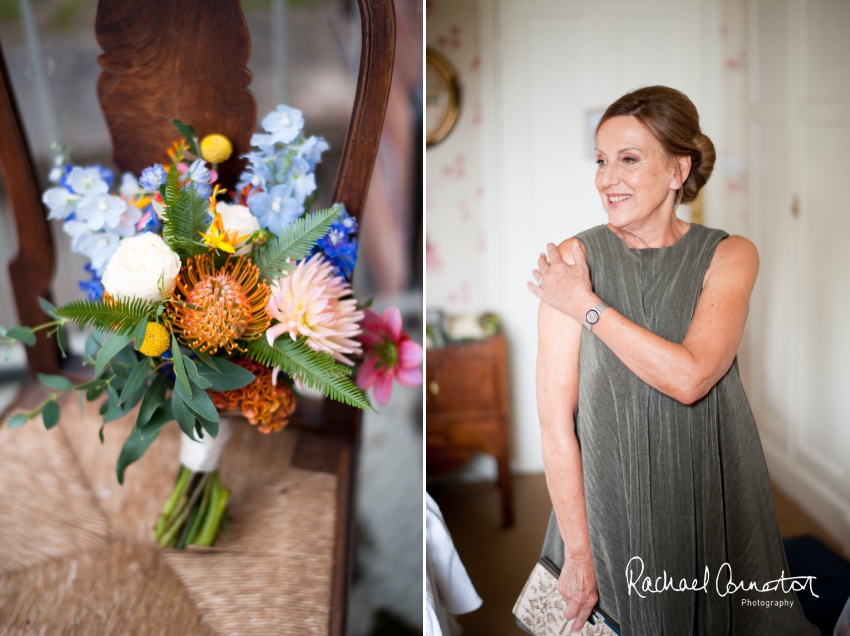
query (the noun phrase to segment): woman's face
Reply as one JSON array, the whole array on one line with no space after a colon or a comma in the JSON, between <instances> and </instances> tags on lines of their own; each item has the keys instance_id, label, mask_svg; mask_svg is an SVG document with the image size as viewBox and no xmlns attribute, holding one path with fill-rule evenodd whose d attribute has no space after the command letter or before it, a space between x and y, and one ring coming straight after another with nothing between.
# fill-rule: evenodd
<instances>
[{"instance_id":1,"label":"woman's face","mask_svg":"<svg viewBox=\"0 0 850 636\"><path fill-rule=\"evenodd\" d=\"M671 158L656 137L633 116L618 116L607 120L597 132L595 154L598 167L595 182L612 226L619 228L634 228L648 222L667 220L667 214L673 212L676 193L686 178L690 167L690 157Z\"/></svg>"}]
</instances>

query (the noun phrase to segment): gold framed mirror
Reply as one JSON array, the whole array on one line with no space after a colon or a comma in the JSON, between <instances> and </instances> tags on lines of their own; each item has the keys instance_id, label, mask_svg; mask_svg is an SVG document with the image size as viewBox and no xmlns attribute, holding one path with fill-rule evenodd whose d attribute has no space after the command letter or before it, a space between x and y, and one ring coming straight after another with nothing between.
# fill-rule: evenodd
<instances>
[{"instance_id":1,"label":"gold framed mirror","mask_svg":"<svg viewBox=\"0 0 850 636\"><path fill-rule=\"evenodd\" d=\"M454 126L459 115L460 101L460 92L456 74L452 66L444 56L432 48L426 48L426 147L430 147L440 142L447 136Z\"/></svg>"}]
</instances>

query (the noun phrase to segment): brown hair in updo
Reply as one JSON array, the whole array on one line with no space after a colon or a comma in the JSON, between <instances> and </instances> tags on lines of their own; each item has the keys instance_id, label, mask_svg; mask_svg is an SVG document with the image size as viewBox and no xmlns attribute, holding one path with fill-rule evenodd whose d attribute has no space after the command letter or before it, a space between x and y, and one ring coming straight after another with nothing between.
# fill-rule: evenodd
<instances>
[{"instance_id":1,"label":"brown hair in updo","mask_svg":"<svg viewBox=\"0 0 850 636\"><path fill-rule=\"evenodd\" d=\"M716 156L714 146L710 139L700 131L699 116L694 105L686 95L675 89L663 86L651 86L638 89L623 96L608 107L596 128L597 132L608 119L620 116L633 116L653 134L671 156L691 156L691 171L681 190L679 202L685 204L694 201L712 173Z\"/></svg>"}]
</instances>

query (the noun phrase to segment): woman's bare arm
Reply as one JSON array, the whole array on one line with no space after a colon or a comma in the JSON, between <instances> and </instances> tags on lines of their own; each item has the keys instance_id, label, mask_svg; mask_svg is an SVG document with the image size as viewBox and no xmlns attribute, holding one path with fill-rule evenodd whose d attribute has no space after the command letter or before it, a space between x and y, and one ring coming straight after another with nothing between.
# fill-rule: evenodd
<instances>
[{"instance_id":1,"label":"woman's bare arm","mask_svg":"<svg viewBox=\"0 0 850 636\"><path fill-rule=\"evenodd\" d=\"M565 616L568 620L574 618L573 631L577 631L586 621L598 599L594 566L591 558L584 492L581 455L575 433L575 416L578 399L578 369L581 328L573 319L541 302L538 319L537 396L538 411L541 427L543 457L547 484L565 549L565 561L559 581L559 590L566 601Z\"/></svg>"},{"instance_id":2,"label":"woman's bare arm","mask_svg":"<svg viewBox=\"0 0 850 636\"><path fill-rule=\"evenodd\" d=\"M719 243L705 277L703 288L689 328L681 345L661 338L633 322L611 307L603 312L593 331L631 371L651 386L685 404L693 403L703 397L728 370L732 363L742 336L748 312L750 296L758 273L758 254L753 244L743 237L732 236ZM549 264L539 263L545 279L542 290L530 284L532 291L544 301L570 317L579 325L583 324L586 311L603 301L592 292L583 247L577 239L568 239L557 248L549 245ZM573 257L567 262L561 256L566 254Z\"/></svg>"}]
</instances>

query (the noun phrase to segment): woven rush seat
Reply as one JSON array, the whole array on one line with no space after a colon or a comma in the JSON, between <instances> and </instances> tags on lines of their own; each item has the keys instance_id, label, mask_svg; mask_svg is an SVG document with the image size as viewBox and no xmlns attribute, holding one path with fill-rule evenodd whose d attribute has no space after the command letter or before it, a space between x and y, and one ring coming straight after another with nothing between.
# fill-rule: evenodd
<instances>
[{"instance_id":1,"label":"woven rush seat","mask_svg":"<svg viewBox=\"0 0 850 636\"><path fill-rule=\"evenodd\" d=\"M234 421L233 434L222 460L221 476L231 489L229 540L221 538L213 549L160 550L152 536L161 505L173 487L179 461L179 430L176 424L167 426L145 456L128 470L124 486L117 484L115 462L136 418L134 413L105 427L103 447L98 443L99 405L68 400L62 406L63 416L56 430L47 431L35 421L20 429L0 429L0 602L0 634L328 634L330 617L337 479L332 473L294 468L292 462L299 431L291 429L276 435L261 435L246 421Z\"/></svg>"}]
</instances>

